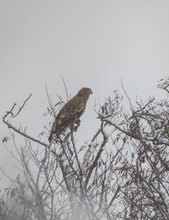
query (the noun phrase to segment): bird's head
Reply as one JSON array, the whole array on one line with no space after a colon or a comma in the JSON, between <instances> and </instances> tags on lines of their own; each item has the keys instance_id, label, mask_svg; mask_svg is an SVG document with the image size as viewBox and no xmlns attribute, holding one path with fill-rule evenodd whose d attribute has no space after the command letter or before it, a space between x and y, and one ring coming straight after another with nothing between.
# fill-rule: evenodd
<instances>
[{"instance_id":1,"label":"bird's head","mask_svg":"<svg viewBox=\"0 0 169 220\"><path fill-rule=\"evenodd\" d=\"M92 90L89 88L83 88L79 90L78 95L83 95L81 96L85 95L88 95L88 97L91 93L92 95Z\"/></svg>"}]
</instances>

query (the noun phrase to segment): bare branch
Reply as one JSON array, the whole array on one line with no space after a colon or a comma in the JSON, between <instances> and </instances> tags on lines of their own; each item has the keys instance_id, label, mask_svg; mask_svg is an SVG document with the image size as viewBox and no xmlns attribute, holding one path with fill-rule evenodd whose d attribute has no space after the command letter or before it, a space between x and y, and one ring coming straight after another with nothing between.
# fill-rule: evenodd
<instances>
[{"instance_id":1,"label":"bare branch","mask_svg":"<svg viewBox=\"0 0 169 220\"><path fill-rule=\"evenodd\" d=\"M22 106L20 107L18 112L17 112L14 116L13 111L16 105L16 103L14 103L11 109L12 110L7 111L7 112L3 117L3 122L7 125L9 129L11 129L16 132L22 136L31 140L34 142L39 143L41 145L46 146L44 147L49 147L49 145L34 138L29 135L28 135L24 132L23 132L19 129L10 124L6 119L8 116L8 115L12 115L12 117L16 117L20 112L23 108L28 100L31 96L30 94L29 96L24 102Z\"/></svg>"}]
</instances>

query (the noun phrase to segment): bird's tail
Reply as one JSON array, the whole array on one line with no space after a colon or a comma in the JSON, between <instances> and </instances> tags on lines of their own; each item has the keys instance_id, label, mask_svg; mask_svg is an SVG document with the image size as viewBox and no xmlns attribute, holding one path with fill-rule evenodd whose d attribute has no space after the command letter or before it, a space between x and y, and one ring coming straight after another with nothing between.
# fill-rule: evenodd
<instances>
[{"instance_id":1,"label":"bird's tail","mask_svg":"<svg viewBox=\"0 0 169 220\"><path fill-rule=\"evenodd\" d=\"M51 132L48 138L49 143L52 141L53 137L53 132Z\"/></svg>"}]
</instances>

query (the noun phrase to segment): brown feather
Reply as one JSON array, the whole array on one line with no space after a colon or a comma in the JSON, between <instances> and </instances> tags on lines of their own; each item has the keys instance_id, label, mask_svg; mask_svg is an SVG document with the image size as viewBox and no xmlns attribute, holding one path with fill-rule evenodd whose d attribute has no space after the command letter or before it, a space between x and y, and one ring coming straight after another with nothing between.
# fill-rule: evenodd
<instances>
[{"instance_id":1,"label":"brown feather","mask_svg":"<svg viewBox=\"0 0 169 220\"><path fill-rule=\"evenodd\" d=\"M87 101L92 91L90 88L82 88L79 92L62 107L55 120L53 124L49 138L48 137L49 142L51 142L53 138L53 135L56 135L56 137L60 137L58 136L63 133L68 127L72 130L73 129L75 124L78 123L79 119L84 112L85 110Z\"/></svg>"}]
</instances>

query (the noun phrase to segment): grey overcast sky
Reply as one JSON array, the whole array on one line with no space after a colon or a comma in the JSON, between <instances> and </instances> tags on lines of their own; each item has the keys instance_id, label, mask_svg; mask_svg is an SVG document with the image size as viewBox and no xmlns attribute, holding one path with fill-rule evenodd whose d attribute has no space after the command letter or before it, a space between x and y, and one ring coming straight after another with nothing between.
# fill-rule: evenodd
<instances>
[{"instance_id":1,"label":"grey overcast sky","mask_svg":"<svg viewBox=\"0 0 169 220\"><path fill-rule=\"evenodd\" d=\"M17 126L20 121L23 125L28 126L28 132L36 136L41 131L46 122L42 114L46 111L47 101L45 90L46 83L51 94L54 100L57 93L64 96L65 92L61 79L61 75L64 77L70 94L73 95L83 86L92 88L93 94L89 102L86 115L86 123L95 124L96 119L93 113L93 107L95 100L102 101L104 97L111 95L114 89L120 89L120 79L122 78L126 89L129 95L134 99L137 95L144 98L150 95L158 95L159 91L156 87L158 80L168 75L169 71L169 0L53 0L0 0L0 94L1 106L0 113L1 119L4 112L10 108L14 101L20 104L31 92L33 95L27 106L16 123ZM0 165L5 165L8 160L3 149L3 144L1 143ZM1 122L0 139L7 135L7 128ZM81 132L85 129L90 132L94 130L91 129L81 128Z\"/></svg>"}]
</instances>

